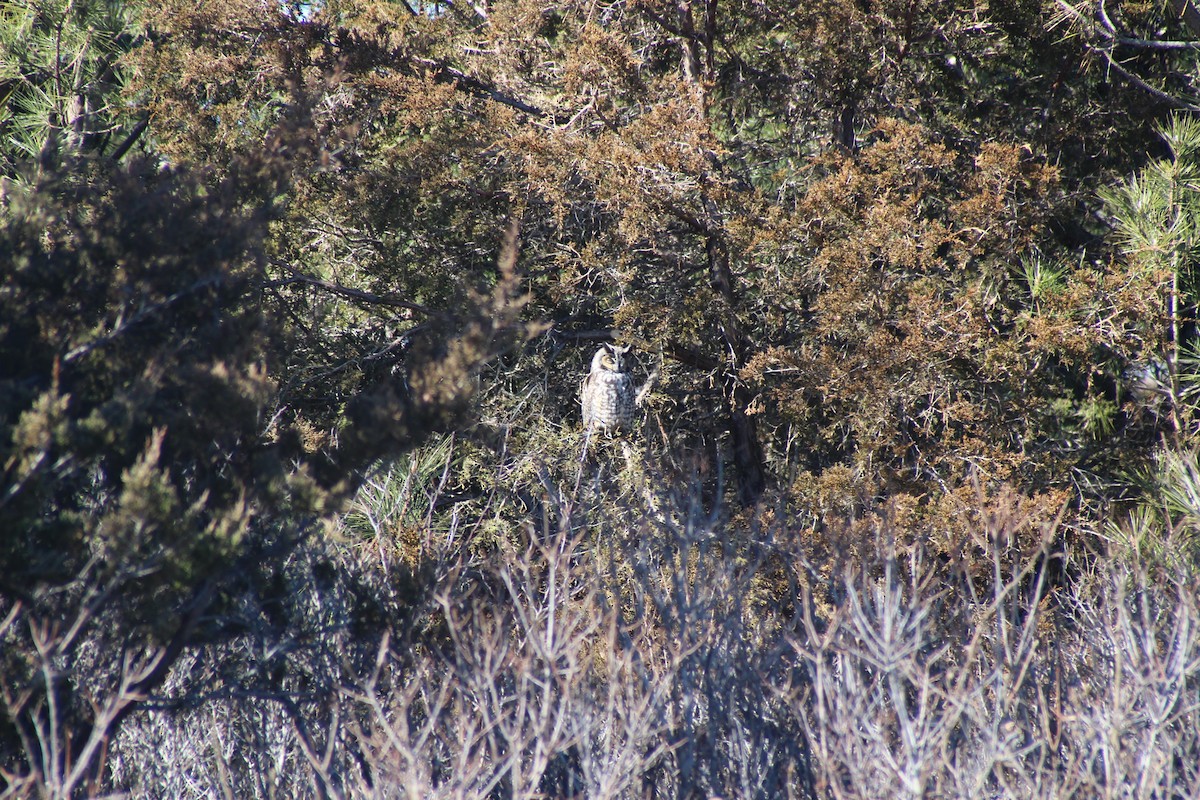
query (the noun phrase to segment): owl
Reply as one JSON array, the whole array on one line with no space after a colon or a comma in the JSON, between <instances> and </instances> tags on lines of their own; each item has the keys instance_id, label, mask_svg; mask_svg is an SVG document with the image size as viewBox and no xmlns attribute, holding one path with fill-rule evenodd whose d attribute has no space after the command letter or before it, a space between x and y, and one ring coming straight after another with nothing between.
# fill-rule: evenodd
<instances>
[{"instance_id":1,"label":"owl","mask_svg":"<svg viewBox=\"0 0 1200 800\"><path fill-rule=\"evenodd\" d=\"M633 421L635 402L635 389L632 378L624 364L624 356L630 350L629 346L605 345L596 352L592 360L591 371L581 382L581 397L582 415L585 428L597 427L608 432L629 427Z\"/></svg>"}]
</instances>

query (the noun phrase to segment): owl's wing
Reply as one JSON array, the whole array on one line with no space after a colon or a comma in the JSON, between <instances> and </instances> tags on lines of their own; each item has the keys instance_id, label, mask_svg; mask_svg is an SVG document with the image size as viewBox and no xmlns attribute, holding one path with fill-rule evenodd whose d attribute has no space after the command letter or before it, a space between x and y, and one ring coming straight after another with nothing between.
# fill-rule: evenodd
<instances>
[{"instance_id":1,"label":"owl's wing","mask_svg":"<svg viewBox=\"0 0 1200 800\"><path fill-rule=\"evenodd\" d=\"M591 412L593 389L592 384L594 376L590 373L580 381L580 396L582 417L585 424L590 420Z\"/></svg>"},{"instance_id":2,"label":"owl's wing","mask_svg":"<svg viewBox=\"0 0 1200 800\"><path fill-rule=\"evenodd\" d=\"M628 374L624 374L621 382L617 389L621 404L628 414L632 416L636 403L636 389L633 378Z\"/></svg>"}]
</instances>

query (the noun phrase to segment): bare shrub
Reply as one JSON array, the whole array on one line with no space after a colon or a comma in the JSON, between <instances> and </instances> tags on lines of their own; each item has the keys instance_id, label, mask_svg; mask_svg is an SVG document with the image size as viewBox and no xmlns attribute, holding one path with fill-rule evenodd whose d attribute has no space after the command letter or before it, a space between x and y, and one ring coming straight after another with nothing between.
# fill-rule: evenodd
<instances>
[{"instance_id":1,"label":"bare shrub","mask_svg":"<svg viewBox=\"0 0 1200 800\"><path fill-rule=\"evenodd\" d=\"M968 524L973 558L950 562L884 515L854 550L874 555L839 562L834 531L819 548L767 513L759 526L704 508L698 491L660 492L643 512L626 497L622 507L594 487L573 495L547 483L536 523L529 515L483 549L470 547L470 533L451 526L415 539L433 582L424 595L399 593L398 551L311 540L288 568L292 622L274 629L248 590L242 609L247 635L180 660L165 692L126 725L108 758L107 784L141 796L526 798L805 797L1186 797L1198 787L1200 651L1197 600L1182 574L1144 569L1113 558L1090 572L1066 565L1059 526L1023 515L1018 498L992 502ZM432 466L426 480L391 481L394 491L426 491L441 484ZM435 505L391 497L392 509L424 508L429 526ZM514 510L488 506L502 518Z\"/></svg>"},{"instance_id":2,"label":"bare shrub","mask_svg":"<svg viewBox=\"0 0 1200 800\"><path fill-rule=\"evenodd\" d=\"M1119 569L1095 577L1072 592L1064 604L1073 632L1060 647L1067 697L1053 729L1061 760L1072 767L1071 776L1089 794L1101 797L1186 797L1200 787L1200 617L1196 591L1186 573L1152 573L1135 563Z\"/></svg>"},{"instance_id":3,"label":"bare shrub","mask_svg":"<svg viewBox=\"0 0 1200 800\"><path fill-rule=\"evenodd\" d=\"M580 541L563 531L544 542L529 540L525 550L507 554L494 574L501 601L437 596L445 625L442 640L432 646L397 649L385 638L374 670L343 696L364 713L356 730L384 794L411 797L509 797L561 796L618 797L628 789L646 759L653 760L662 740L664 681L640 667L636 650L621 647L617 621L603 603L580 563Z\"/></svg>"},{"instance_id":4,"label":"bare shrub","mask_svg":"<svg viewBox=\"0 0 1200 800\"><path fill-rule=\"evenodd\" d=\"M802 594L798 626L788 640L798 659L799 677L782 687L810 743L817 794L836 798L901 797L1061 797L1082 794L1099 797L1183 797L1197 787L1198 680L1200 676L1200 636L1196 627L1196 596L1181 575L1155 575L1117 561L1106 562L1107 572L1061 586L1053 576L1055 529L1043 529L1041 549L1013 557L1016 516L985 518L983 529L994 571L983 580L964 571L949 574L926 561L920 548L902 554L887 548L887 529L881 531L879 560L846 573L835 584L843 598L829 614L809 591Z\"/></svg>"},{"instance_id":5,"label":"bare shrub","mask_svg":"<svg viewBox=\"0 0 1200 800\"><path fill-rule=\"evenodd\" d=\"M901 554L888 546L894 531L881 530L878 562L864 564L839 576L835 589L842 598L832 613L822 614L810 591L802 593L798 626L789 638L802 677L786 686L792 707L811 744L819 794L835 797L924 796L1036 796L1026 768L1027 744L1021 733L1037 722L1034 684L1045 608L1037 602L1045 586L1045 564L1053 531L1045 531L1042 549L1013 564L1004 564L1004 548L1013 530L987 529L995 573L981 581L988 589L977 597L952 585L919 548Z\"/></svg>"}]
</instances>

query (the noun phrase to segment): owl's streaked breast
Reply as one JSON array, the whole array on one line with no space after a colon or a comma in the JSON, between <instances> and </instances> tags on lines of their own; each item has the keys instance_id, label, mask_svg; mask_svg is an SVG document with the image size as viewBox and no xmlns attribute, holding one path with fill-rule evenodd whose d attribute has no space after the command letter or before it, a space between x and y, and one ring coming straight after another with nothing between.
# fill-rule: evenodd
<instances>
[{"instance_id":1,"label":"owl's streaked breast","mask_svg":"<svg viewBox=\"0 0 1200 800\"><path fill-rule=\"evenodd\" d=\"M597 370L589 374L584 380L581 401L585 427L595 426L606 429L628 428L633 421L634 409L634 386L628 373L603 370Z\"/></svg>"}]
</instances>

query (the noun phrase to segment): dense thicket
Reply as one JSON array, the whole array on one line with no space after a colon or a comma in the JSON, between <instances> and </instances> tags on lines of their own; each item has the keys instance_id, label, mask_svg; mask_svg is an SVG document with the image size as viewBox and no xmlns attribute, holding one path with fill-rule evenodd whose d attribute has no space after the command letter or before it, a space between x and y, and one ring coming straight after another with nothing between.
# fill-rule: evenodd
<instances>
[{"instance_id":1,"label":"dense thicket","mask_svg":"<svg viewBox=\"0 0 1200 800\"><path fill-rule=\"evenodd\" d=\"M316 132L331 160L299 182L279 233L273 262L284 277L340 280L350 288L409 302L399 310L378 307L359 324L379 326L381 316L426 323L488 270L503 218L522 216L522 265L532 296L530 314L554 322L553 342L609 328L640 345L648 368L661 366L661 418L685 450L723 442L742 503L757 501L772 477L844 464L857 473L864 498L906 487L925 493L934 474L954 485L985 462L989 481L1016 480L1034 491L1057 485L1082 461L1121 461L1124 437L1097 443L1091 434L1114 427L1114 380L1129 363L1159 346L1166 275L1116 264L1096 244L1093 185L1136 163L1116 147L1131 136L1150 141L1146 96L1080 73L1080 52L1057 41L1036 6L999 12L906 4L872 8L830 2L804 11L753 5L716 10L650 4L541 8L535 4L409 13L401 6L330 4L309 20L278 16L266 27L252 6L166 7L148 19L159 41L136 54L144 102L161 121L159 148L171 158L219 164L259 144L293 91L317 109ZM345 324L314 330L312 350L336 352ZM570 380L548 385L549 398L573 396ZM351 369L345 376L347 395L371 371ZM545 414L565 421L571 405L549 402ZM337 414L337 406L305 410L321 419ZM329 308L293 295L296 309Z\"/></svg>"},{"instance_id":2,"label":"dense thicket","mask_svg":"<svg viewBox=\"0 0 1200 800\"><path fill-rule=\"evenodd\" d=\"M1192 120L1200 14L1191 3L697 2L165 2L41 0L0 5L0 267L0 661L0 772L11 795L75 796L121 790L147 796L666 796L1187 795L1197 787L1195 577L1200 526L1195 331L1200 126ZM599 441L579 430L577 384L600 341L633 344L644 399L633 435Z\"/></svg>"}]
</instances>

